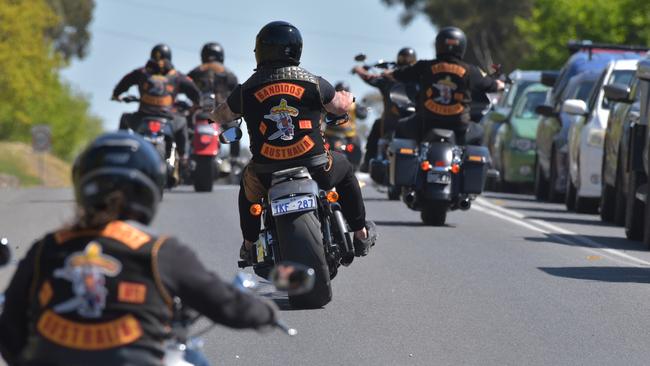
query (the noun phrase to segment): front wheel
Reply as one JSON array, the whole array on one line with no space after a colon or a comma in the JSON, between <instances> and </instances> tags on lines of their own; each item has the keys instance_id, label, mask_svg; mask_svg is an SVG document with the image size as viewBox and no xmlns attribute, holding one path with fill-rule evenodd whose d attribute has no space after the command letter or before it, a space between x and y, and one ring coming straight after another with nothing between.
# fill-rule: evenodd
<instances>
[{"instance_id":1,"label":"front wheel","mask_svg":"<svg viewBox=\"0 0 650 366\"><path fill-rule=\"evenodd\" d=\"M316 277L313 289L307 293L298 295L289 295L289 303L296 308L320 308L331 301L332 295L329 268L325 258L321 225L314 211L300 213L281 216L275 218L281 256L282 260L291 261L302 264L314 269Z\"/></svg>"},{"instance_id":2,"label":"front wheel","mask_svg":"<svg viewBox=\"0 0 650 366\"><path fill-rule=\"evenodd\" d=\"M214 167L213 160L214 160L212 156L196 156L195 159L196 164L193 178L194 188L196 192L211 192L213 188L214 178Z\"/></svg>"},{"instance_id":3,"label":"front wheel","mask_svg":"<svg viewBox=\"0 0 650 366\"><path fill-rule=\"evenodd\" d=\"M422 222L426 225L437 226L441 226L445 225L447 216L448 208L449 204L445 201L431 201L426 203L422 209L421 214L421 218Z\"/></svg>"}]
</instances>

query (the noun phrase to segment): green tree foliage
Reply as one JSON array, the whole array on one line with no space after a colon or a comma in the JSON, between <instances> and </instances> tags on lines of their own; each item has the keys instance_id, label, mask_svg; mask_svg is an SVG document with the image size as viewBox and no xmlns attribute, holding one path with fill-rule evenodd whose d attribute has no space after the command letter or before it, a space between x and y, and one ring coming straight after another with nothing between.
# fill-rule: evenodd
<instances>
[{"instance_id":1,"label":"green tree foliage","mask_svg":"<svg viewBox=\"0 0 650 366\"><path fill-rule=\"evenodd\" d=\"M35 124L48 124L52 127L54 152L61 157L70 158L86 140L100 131L101 121L89 114L89 105L86 98L74 91L59 79L59 69L64 63L61 54L54 51L53 42L49 36L49 31L60 21L44 0L0 0L0 139L10 139L29 141L31 128Z\"/></svg>"},{"instance_id":2,"label":"green tree foliage","mask_svg":"<svg viewBox=\"0 0 650 366\"><path fill-rule=\"evenodd\" d=\"M529 18L519 17L514 21L532 51L525 58L524 63L525 67L547 69L560 67L565 61L569 54L565 46L569 40L584 39L602 43L650 45L650 3L646 0L537 0Z\"/></svg>"},{"instance_id":3,"label":"green tree foliage","mask_svg":"<svg viewBox=\"0 0 650 366\"><path fill-rule=\"evenodd\" d=\"M524 17L529 13L534 0L457 0L453 1L443 0L382 0L382 2L390 6L402 5L404 9L401 19L403 24L407 24L419 13L425 14L436 27L453 26L459 27L466 32L468 39L468 51L465 57L470 61L486 68L493 63L503 64L506 71L516 67L527 48L514 21L515 18Z\"/></svg>"},{"instance_id":4,"label":"green tree foliage","mask_svg":"<svg viewBox=\"0 0 650 366\"><path fill-rule=\"evenodd\" d=\"M92 13L95 5L94 0L47 0L48 5L56 15L58 20L48 31L49 37L54 40L54 45L57 51L67 60L73 57L81 58L85 57L90 39L90 35L88 27L92 19Z\"/></svg>"}]
</instances>

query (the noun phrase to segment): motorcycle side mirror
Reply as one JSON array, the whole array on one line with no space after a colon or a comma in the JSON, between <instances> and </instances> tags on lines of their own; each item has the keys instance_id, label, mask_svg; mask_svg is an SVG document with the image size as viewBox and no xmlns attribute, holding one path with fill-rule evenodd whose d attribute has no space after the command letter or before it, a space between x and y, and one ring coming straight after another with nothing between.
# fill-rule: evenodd
<instances>
[{"instance_id":1,"label":"motorcycle side mirror","mask_svg":"<svg viewBox=\"0 0 650 366\"><path fill-rule=\"evenodd\" d=\"M312 290L315 280L315 273L314 269L301 264L290 262L281 262L274 267L269 276L269 282L270 280L279 291L287 291L289 295L297 295L306 293Z\"/></svg>"},{"instance_id":2,"label":"motorcycle side mirror","mask_svg":"<svg viewBox=\"0 0 650 366\"><path fill-rule=\"evenodd\" d=\"M9 242L7 238L1 238L0 241L0 266L3 266L9 263L11 259L11 250L9 244Z\"/></svg>"},{"instance_id":3,"label":"motorcycle side mirror","mask_svg":"<svg viewBox=\"0 0 650 366\"><path fill-rule=\"evenodd\" d=\"M357 54L354 58L355 61L360 62L364 62L367 58L367 56L365 54L361 53L359 54Z\"/></svg>"},{"instance_id":4,"label":"motorcycle side mirror","mask_svg":"<svg viewBox=\"0 0 650 366\"><path fill-rule=\"evenodd\" d=\"M238 272L233 280L232 285L237 289L244 292L249 292L255 290L259 285L257 280L253 274L244 272Z\"/></svg>"},{"instance_id":5,"label":"motorcycle side mirror","mask_svg":"<svg viewBox=\"0 0 650 366\"><path fill-rule=\"evenodd\" d=\"M235 127L231 127L225 130L219 135L219 139L221 143L228 144L235 142L240 140L242 136L242 132L240 128L236 126Z\"/></svg>"}]
</instances>

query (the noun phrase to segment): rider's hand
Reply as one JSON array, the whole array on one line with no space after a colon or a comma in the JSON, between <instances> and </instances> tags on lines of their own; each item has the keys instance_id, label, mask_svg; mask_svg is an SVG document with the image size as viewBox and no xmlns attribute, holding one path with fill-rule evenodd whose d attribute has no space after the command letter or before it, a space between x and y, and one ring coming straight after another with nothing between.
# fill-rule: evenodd
<instances>
[{"instance_id":1,"label":"rider's hand","mask_svg":"<svg viewBox=\"0 0 650 366\"><path fill-rule=\"evenodd\" d=\"M495 79L497 86L497 90L499 91L504 90L505 86L505 83L501 80L497 79L496 81Z\"/></svg>"}]
</instances>

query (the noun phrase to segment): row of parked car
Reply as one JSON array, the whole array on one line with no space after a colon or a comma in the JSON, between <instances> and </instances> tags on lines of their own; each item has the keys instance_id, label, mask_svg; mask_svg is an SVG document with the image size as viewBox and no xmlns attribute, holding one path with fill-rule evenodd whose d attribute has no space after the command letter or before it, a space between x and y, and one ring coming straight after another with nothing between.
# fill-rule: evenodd
<instances>
[{"instance_id":1,"label":"row of parked car","mask_svg":"<svg viewBox=\"0 0 650 366\"><path fill-rule=\"evenodd\" d=\"M511 83L492 110L481 121L485 131L484 142L490 151L494 168L500 172L499 178L493 182L493 188L508 191L525 184L532 184L535 196L539 201L564 202L568 210L584 213L600 213L602 220L624 226L627 237L634 240L643 240L650 250L650 203L646 204L650 166L650 131L647 127L650 116L650 58L647 47L594 44L588 41L570 42L569 47L572 54L560 71L516 71L508 75Z\"/></svg>"}]
</instances>

